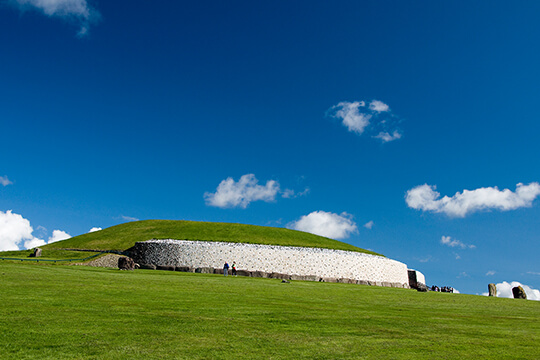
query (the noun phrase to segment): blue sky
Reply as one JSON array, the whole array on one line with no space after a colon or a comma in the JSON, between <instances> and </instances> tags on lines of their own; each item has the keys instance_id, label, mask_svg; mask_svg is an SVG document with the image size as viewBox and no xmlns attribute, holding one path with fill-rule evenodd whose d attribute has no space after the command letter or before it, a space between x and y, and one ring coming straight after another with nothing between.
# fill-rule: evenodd
<instances>
[{"instance_id":1,"label":"blue sky","mask_svg":"<svg viewBox=\"0 0 540 360\"><path fill-rule=\"evenodd\" d=\"M338 3L311 1L220 1L178 2L55 0L4 0L0 2L0 144L0 244L4 250L73 236L135 219L170 219L230 222L295 228L319 233L384 254L424 273L428 284L448 285L470 294L487 292L487 284L517 281L534 289L540 289L540 186L539 97L540 91L539 2L465 1L342 1Z\"/></svg>"}]
</instances>

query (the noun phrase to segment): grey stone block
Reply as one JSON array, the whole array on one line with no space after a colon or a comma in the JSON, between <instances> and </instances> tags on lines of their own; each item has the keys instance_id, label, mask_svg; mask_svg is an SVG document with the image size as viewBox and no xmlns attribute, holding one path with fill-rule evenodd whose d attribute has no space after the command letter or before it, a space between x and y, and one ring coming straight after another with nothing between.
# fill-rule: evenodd
<instances>
[{"instance_id":1,"label":"grey stone block","mask_svg":"<svg viewBox=\"0 0 540 360\"><path fill-rule=\"evenodd\" d=\"M188 266L177 266L176 268L175 266L175 271L184 272L194 272L194 269Z\"/></svg>"},{"instance_id":2,"label":"grey stone block","mask_svg":"<svg viewBox=\"0 0 540 360\"><path fill-rule=\"evenodd\" d=\"M175 271L175 266L167 265L157 265L156 268L158 270Z\"/></svg>"},{"instance_id":3,"label":"grey stone block","mask_svg":"<svg viewBox=\"0 0 540 360\"><path fill-rule=\"evenodd\" d=\"M156 266L152 264L140 264L140 268L143 269L148 269L155 270L156 268Z\"/></svg>"}]
</instances>

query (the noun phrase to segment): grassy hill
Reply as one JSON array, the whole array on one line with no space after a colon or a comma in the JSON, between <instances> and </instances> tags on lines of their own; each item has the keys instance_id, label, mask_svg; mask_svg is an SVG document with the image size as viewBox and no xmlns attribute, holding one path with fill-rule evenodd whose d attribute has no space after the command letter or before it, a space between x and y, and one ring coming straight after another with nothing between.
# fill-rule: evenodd
<instances>
[{"instance_id":1,"label":"grassy hill","mask_svg":"<svg viewBox=\"0 0 540 360\"><path fill-rule=\"evenodd\" d=\"M422 293L412 290L345 284L294 281L285 285L278 280L150 270L123 271L91 267L0 262L0 292L2 300L0 311L0 359L127 359L131 358L166 359L382 359L540 359L540 302L431 292Z\"/></svg>"},{"instance_id":2,"label":"grassy hill","mask_svg":"<svg viewBox=\"0 0 540 360\"><path fill-rule=\"evenodd\" d=\"M288 246L313 247L353 251L379 255L373 252L359 248L349 244L327 238L304 232L281 228L267 227L241 224L164 220L146 220L142 221L131 222L118 225L95 232L85 234L62 241L53 243L44 247L46 249L57 249L61 248L103 250L125 250L131 247L138 241L144 241L152 239L166 239L232 242Z\"/></svg>"}]
</instances>

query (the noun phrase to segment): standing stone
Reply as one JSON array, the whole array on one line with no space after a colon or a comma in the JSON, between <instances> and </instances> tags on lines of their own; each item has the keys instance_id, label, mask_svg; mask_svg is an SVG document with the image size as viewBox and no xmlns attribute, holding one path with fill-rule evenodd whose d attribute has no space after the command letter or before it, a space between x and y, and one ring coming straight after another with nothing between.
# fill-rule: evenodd
<instances>
[{"instance_id":1,"label":"standing stone","mask_svg":"<svg viewBox=\"0 0 540 360\"><path fill-rule=\"evenodd\" d=\"M490 283L489 285L488 283L489 296L493 296L496 297L497 295L497 289L495 284L494 283Z\"/></svg>"},{"instance_id":2,"label":"standing stone","mask_svg":"<svg viewBox=\"0 0 540 360\"><path fill-rule=\"evenodd\" d=\"M42 254L42 249L38 248L35 248L33 253L29 255L31 256L29 257L40 257Z\"/></svg>"},{"instance_id":3,"label":"standing stone","mask_svg":"<svg viewBox=\"0 0 540 360\"><path fill-rule=\"evenodd\" d=\"M120 257L118 260L118 268L121 270L134 270L135 268L135 263L133 259L128 257Z\"/></svg>"},{"instance_id":4,"label":"standing stone","mask_svg":"<svg viewBox=\"0 0 540 360\"><path fill-rule=\"evenodd\" d=\"M521 286L517 286L517 287L512 288L513 295L515 299L528 299L524 290Z\"/></svg>"}]
</instances>

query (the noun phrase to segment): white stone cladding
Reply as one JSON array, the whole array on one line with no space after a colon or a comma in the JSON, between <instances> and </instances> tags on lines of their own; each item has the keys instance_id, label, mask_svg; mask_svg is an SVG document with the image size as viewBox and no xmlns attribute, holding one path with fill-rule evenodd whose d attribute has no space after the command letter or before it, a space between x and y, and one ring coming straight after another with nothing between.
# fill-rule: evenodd
<instances>
[{"instance_id":1,"label":"white stone cladding","mask_svg":"<svg viewBox=\"0 0 540 360\"><path fill-rule=\"evenodd\" d=\"M417 283L418 282L419 282L425 285L426 284L425 275L420 272L415 270L416 274Z\"/></svg>"},{"instance_id":2,"label":"white stone cladding","mask_svg":"<svg viewBox=\"0 0 540 360\"><path fill-rule=\"evenodd\" d=\"M203 241L173 240L152 240L136 243L137 261L141 263L165 266L185 266L195 268L207 267L221 269L226 261L230 264L235 261L239 270L258 271L269 273L278 273L303 276L308 275L324 278L341 278L382 283L382 282L398 284L408 287L408 279L407 266L403 263L380 256L366 254L358 252L317 248L264 245L254 244Z\"/></svg>"}]
</instances>

